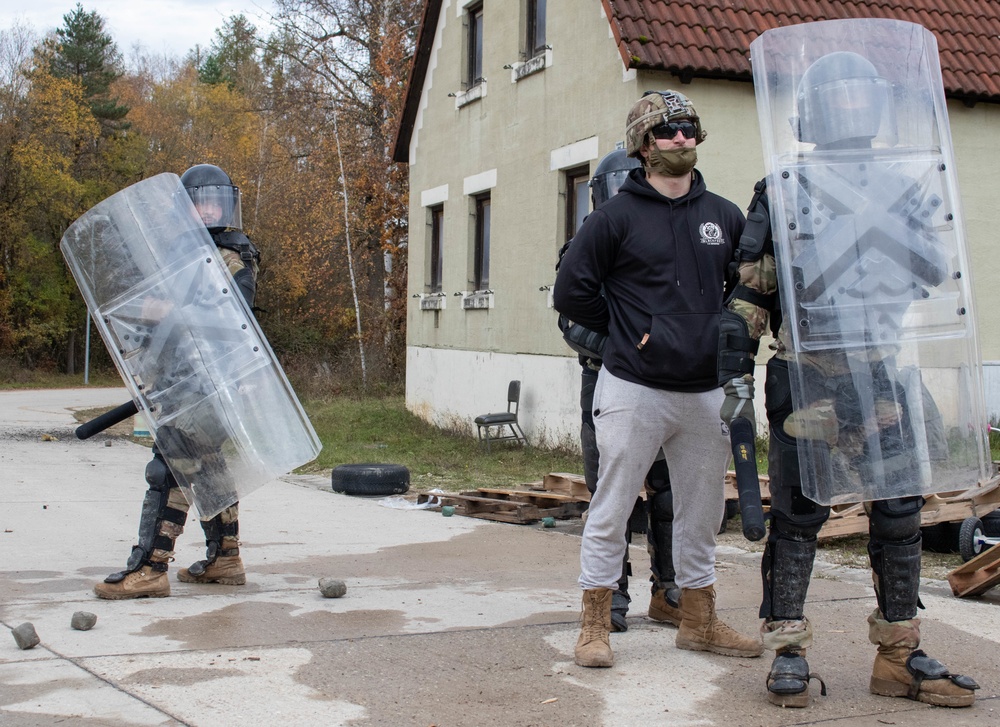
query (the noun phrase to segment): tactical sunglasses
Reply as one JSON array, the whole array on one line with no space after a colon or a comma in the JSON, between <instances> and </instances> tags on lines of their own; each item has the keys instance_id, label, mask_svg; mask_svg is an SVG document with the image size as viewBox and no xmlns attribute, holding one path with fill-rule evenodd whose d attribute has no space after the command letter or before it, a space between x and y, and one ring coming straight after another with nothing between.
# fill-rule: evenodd
<instances>
[{"instance_id":1,"label":"tactical sunglasses","mask_svg":"<svg viewBox=\"0 0 1000 727\"><path fill-rule=\"evenodd\" d=\"M697 132L697 127L693 122L687 121L675 121L661 124L650 130L655 139L673 139L679 130L686 139L695 139Z\"/></svg>"}]
</instances>

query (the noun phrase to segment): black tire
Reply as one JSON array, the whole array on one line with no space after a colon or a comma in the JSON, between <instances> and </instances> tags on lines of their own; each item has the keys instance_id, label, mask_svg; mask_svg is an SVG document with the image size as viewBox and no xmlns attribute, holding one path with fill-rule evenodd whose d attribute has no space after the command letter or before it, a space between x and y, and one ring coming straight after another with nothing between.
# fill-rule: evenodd
<instances>
[{"instance_id":1,"label":"black tire","mask_svg":"<svg viewBox=\"0 0 1000 727\"><path fill-rule=\"evenodd\" d=\"M965 519L961 525L959 537L959 551L964 561L969 561L981 553L983 549L983 544L976 539L983 537L983 522L978 518L973 516Z\"/></svg>"},{"instance_id":2,"label":"black tire","mask_svg":"<svg viewBox=\"0 0 1000 727\"><path fill-rule=\"evenodd\" d=\"M1000 537L1000 510L994 510L994 511L982 517L985 536L993 538Z\"/></svg>"},{"instance_id":3,"label":"black tire","mask_svg":"<svg viewBox=\"0 0 1000 727\"><path fill-rule=\"evenodd\" d=\"M365 464L346 464L335 467L331 473L332 491L355 496L370 497L381 497L402 494L409 490L410 472L405 466L391 464L363 463Z\"/></svg>"},{"instance_id":4,"label":"black tire","mask_svg":"<svg viewBox=\"0 0 1000 727\"><path fill-rule=\"evenodd\" d=\"M957 552L957 535L952 523L944 522L921 527L922 537L922 549L927 552L944 553L944 554Z\"/></svg>"}]
</instances>

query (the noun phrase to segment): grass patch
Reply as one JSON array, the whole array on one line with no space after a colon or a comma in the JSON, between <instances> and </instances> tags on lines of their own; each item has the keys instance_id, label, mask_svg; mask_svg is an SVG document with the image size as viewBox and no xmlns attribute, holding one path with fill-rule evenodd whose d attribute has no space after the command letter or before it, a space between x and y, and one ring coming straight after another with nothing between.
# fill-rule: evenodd
<instances>
[{"instance_id":1,"label":"grass patch","mask_svg":"<svg viewBox=\"0 0 1000 727\"><path fill-rule=\"evenodd\" d=\"M0 390L29 389L56 389L92 387L96 388L119 387L123 386L122 380L116 371L89 371L88 384L84 384L83 372L72 375L39 369L28 369L17 366L9 359L0 358Z\"/></svg>"},{"instance_id":2,"label":"grass patch","mask_svg":"<svg viewBox=\"0 0 1000 727\"><path fill-rule=\"evenodd\" d=\"M342 396L323 400L306 402L304 406L323 445L318 459L302 468L298 472L326 474L339 464L372 463L387 463L404 465L411 471L411 486L422 491L437 488L448 491L458 491L482 486L509 487L538 481L549 472L582 473L582 456L567 449L528 448L498 444L488 453L470 436L433 427L406 410L403 397L365 398ZM107 431L143 444L152 444L149 438L132 438L132 420L128 419ZM111 409L107 407L76 412L76 418L81 422L89 420Z\"/></svg>"},{"instance_id":3,"label":"grass patch","mask_svg":"<svg viewBox=\"0 0 1000 727\"><path fill-rule=\"evenodd\" d=\"M323 444L323 449L315 463L306 467L306 471L326 471L340 464L381 462L405 465L410 469L412 486L421 489L439 488L450 491L483 486L505 487L537 481L550 472L567 472L582 473L582 457L567 449L524 448L500 444L494 445L490 454L479 447L477 440L466 433L449 432L432 426L406 410L402 395L380 398L343 397L306 403L305 407Z\"/></svg>"}]
</instances>

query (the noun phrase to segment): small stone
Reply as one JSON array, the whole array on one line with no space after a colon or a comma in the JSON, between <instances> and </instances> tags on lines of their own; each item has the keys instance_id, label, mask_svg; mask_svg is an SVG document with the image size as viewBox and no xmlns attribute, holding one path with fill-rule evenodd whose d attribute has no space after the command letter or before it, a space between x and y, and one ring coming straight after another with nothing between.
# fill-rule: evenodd
<instances>
[{"instance_id":1,"label":"small stone","mask_svg":"<svg viewBox=\"0 0 1000 727\"><path fill-rule=\"evenodd\" d=\"M319 588L323 596L327 598L339 598L346 594L347 589L346 585L342 580L331 578L321 578L319 581Z\"/></svg>"},{"instance_id":2,"label":"small stone","mask_svg":"<svg viewBox=\"0 0 1000 727\"><path fill-rule=\"evenodd\" d=\"M32 623L26 622L11 630L19 649L24 650L30 649L39 644L40 640Z\"/></svg>"},{"instance_id":3,"label":"small stone","mask_svg":"<svg viewBox=\"0 0 1000 727\"><path fill-rule=\"evenodd\" d=\"M82 611L78 611L73 614L71 621L71 627L76 630L85 631L90 630L96 624L97 616L93 613Z\"/></svg>"},{"instance_id":4,"label":"small stone","mask_svg":"<svg viewBox=\"0 0 1000 727\"><path fill-rule=\"evenodd\" d=\"M444 517L449 517L453 516L455 512L455 506L446 505L441 508L441 512Z\"/></svg>"}]
</instances>

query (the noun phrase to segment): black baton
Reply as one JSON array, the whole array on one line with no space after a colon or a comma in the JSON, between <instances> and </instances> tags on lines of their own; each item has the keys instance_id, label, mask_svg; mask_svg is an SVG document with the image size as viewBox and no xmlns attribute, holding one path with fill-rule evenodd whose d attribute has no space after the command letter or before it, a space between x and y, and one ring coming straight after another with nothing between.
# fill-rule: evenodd
<instances>
[{"instance_id":1,"label":"black baton","mask_svg":"<svg viewBox=\"0 0 1000 727\"><path fill-rule=\"evenodd\" d=\"M134 415L138 412L138 407L134 401L129 401L91 420L80 425L75 431L77 438L83 440L95 435L120 422Z\"/></svg>"},{"instance_id":2,"label":"black baton","mask_svg":"<svg viewBox=\"0 0 1000 727\"><path fill-rule=\"evenodd\" d=\"M758 541L764 537L765 531L755 450L755 431L750 421L742 416L733 419L729 426L743 532L744 536L750 541Z\"/></svg>"}]
</instances>

